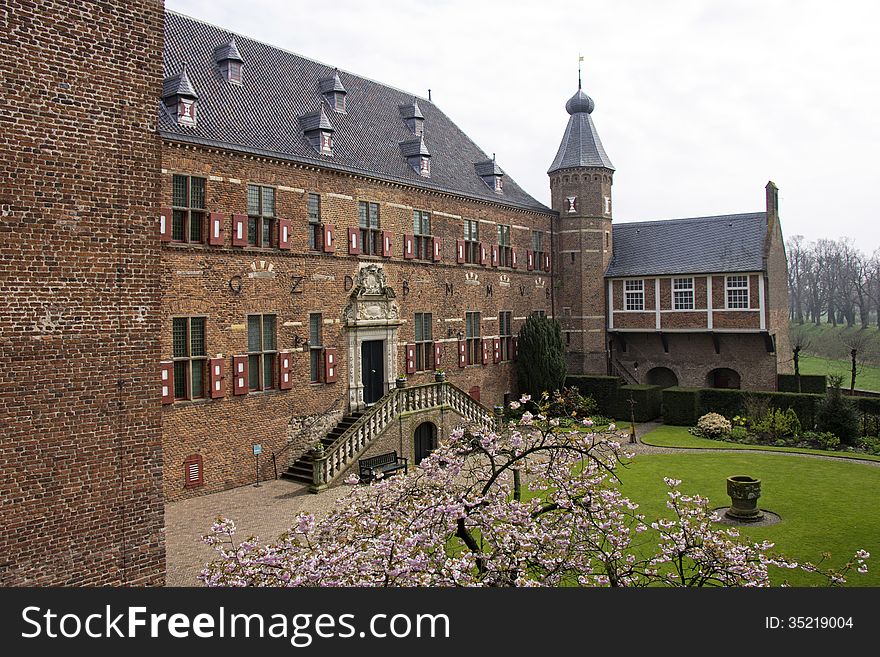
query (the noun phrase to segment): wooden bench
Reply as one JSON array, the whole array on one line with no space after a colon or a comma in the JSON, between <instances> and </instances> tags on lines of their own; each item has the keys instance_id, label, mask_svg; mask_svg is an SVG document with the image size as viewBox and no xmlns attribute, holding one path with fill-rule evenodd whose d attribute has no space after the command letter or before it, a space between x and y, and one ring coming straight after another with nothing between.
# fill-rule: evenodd
<instances>
[{"instance_id":1,"label":"wooden bench","mask_svg":"<svg viewBox=\"0 0 880 657\"><path fill-rule=\"evenodd\" d=\"M374 480L379 472L384 476L398 472L402 469L405 474L408 470L407 459L402 457L398 457L397 451L391 452L363 459L359 459L360 481L363 483L368 483Z\"/></svg>"}]
</instances>

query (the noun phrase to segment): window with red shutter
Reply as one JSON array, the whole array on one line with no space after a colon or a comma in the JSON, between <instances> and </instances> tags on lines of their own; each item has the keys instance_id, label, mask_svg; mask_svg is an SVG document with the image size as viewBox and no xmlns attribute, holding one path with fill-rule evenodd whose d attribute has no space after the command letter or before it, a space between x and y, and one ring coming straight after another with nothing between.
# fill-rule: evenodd
<instances>
[{"instance_id":1,"label":"window with red shutter","mask_svg":"<svg viewBox=\"0 0 880 657\"><path fill-rule=\"evenodd\" d=\"M193 454L185 458L184 465L184 474L185 488L192 488L202 486L204 482L203 477L203 457L199 454Z\"/></svg>"},{"instance_id":2,"label":"window with red shutter","mask_svg":"<svg viewBox=\"0 0 880 657\"><path fill-rule=\"evenodd\" d=\"M493 362L498 364L501 360L501 342L500 338L493 338Z\"/></svg>"},{"instance_id":3,"label":"window with red shutter","mask_svg":"<svg viewBox=\"0 0 880 657\"><path fill-rule=\"evenodd\" d=\"M517 268L518 264L518 260L516 250L512 248L511 254L512 260L511 264L512 268Z\"/></svg>"},{"instance_id":4,"label":"window with red shutter","mask_svg":"<svg viewBox=\"0 0 880 657\"><path fill-rule=\"evenodd\" d=\"M174 400L173 363L174 362L160 362L161 376L161 396L162 404L172 404Z\"/></svg>"},{"instance_id":5,"label":"window with red shutter","mask_svg":"<svg viewBox=\"0 0 880 657\"><path fill-rule=\"evenodd\" d=\"M209 213L209 227L208 244L222 246L224 242L223 233L225 218L223 214L219 213Z\"/></svg>"},{"instance_id":6,"label":"window with red shutter","mask_svg":"<svg viewBox=\"0 0 880 657\"><path fill-rule=\"evenodd\" d=\"M487 255L487 249L485 243L480 243L479 247L480 251L480 261L479 259L480 265L486 266L488 260Z\"/></svg>"},{"instance_id":7,"label":"window with red shutter","mask_svg":"<svg viewBox=\"0 0 880 657\"><path fill-rule=\"evenodd\" d=\"M434 237L432 241L433 243L433 261L437 262L441 261L441 244L442 240L438 237Z\"/></svg>"},{"instance_id":8,"label":"window with red shutter","mask_svg":"<svg viewBox=\"0 0 880 657\"><path fill-rule=\"evenodd\" d=\"M325 383L334 383L337 379L337 358L336 354L337 350L334 348L326 348L324 351L325 379L324 378Z\"/></svg>"},{"instance_id":9,"label":"window with red shutter","mask_svg":"<svg viewBox=\"0 0 880 657\"><path fill-rule=\"evenodd\" d=\"M551 262L550 255L545 253L544 258L544 271L549 272L551 268Z\"/></svg>"},{"instance_id":10,"label":"window with red shutter","mask_svg":"<svg viewBox=\"0 0 880 657\"><path fill-rule=\"evenodd\" d=\"M416 344L407 344L405 348L406 372L407 374L411 374L415 373L416 369Z\"/></svg>"},{"instance_id":11,"label":"window with red shutter","mask_svg":"<svg viewBox=\"0 0 880 657\"><path fill-rule=\"evenodd\" d=\"M458 363L461 368L466 367L467 353L467 344L465 340L458 340Z\"/></svg>"},{"instance_id":12,"label":"window with red shutter","mask_svg":"<svg viewBox=\"0 0 880 657\"><path fill-rule=\"evenodd\" d=\"M357 255L361 253L360 244L359 245L360 230L357 228L348 228L348 254Z\"/></svg>"},{"instance_id":13,"label":"window with red shutter","mask_svg":"<svg viewBox=\"0 0 880 657\"><path fill-rule=\"evenodd\" d=\"M465 244L464 240L456 240L456 261L460 264L465 262Z\"/></svg>"},{"instance_id":14,"label":"window with red shutter","mask_svg":"<svg viewBox=\"0 0 880 657\"><path fill-rule=\"evenodd\" d=\"M248 219L247 215L234 214L232 218L232 228L233 232L232 239L232 245L240 247L247 246L248 242L248 238L247 223Z\"/></svg>"},{"instance_id":15,"label":"window with red shutter","mask_svg":"<svg viewBox=\"0 0 880 657\"><path fill-rule=\"evenodd\" d=\"M172 238L172 216L173 212L171 208L161 208L160 213L159 229L160 231L160 240L163 242L170 242Z\"/></svg>"},{"instance_id":16,"label":"window with red shutter","mask_svg":"<svg viewBox=\"0 0 880 657\"><path fill-rule=\"evenodd\" d=\"M404 250L403 257L406 259L412 259L415 257L414 246L414 235L404 234Z\"/></svg>"},{"instance_id":17,"label":"window with red shutter","mask_svg":"<svg viewBox=\"0 0 880 657\"><path fill-rule=\"evenodd\" d=\"M482 358L481 362L484 365L488 364L490 359L491 339L485 337L482 341Z\"/></svg>"},{"instance_id":18,"label":"window with red shutter","mask_svg":"<svg viewBox=\"0 0 880 657\"><path fill-rule=\"evenodd\" d=\"M277 241L279 249L289 250L291 247L291 235L290 220L286 219L279 219L278 222L278 241Z\"/></svg>"},{"instance_id":19,"label":"window with red shutter","mask_svg":"<svg viewBox=\"0 0 880 657\"><path fill-rule=\"evenodd\" d=\"M248 393L249 387L248 355L242 356L233 356L233 372L234 374L233 389L233 395L244 395Z\"/></svg>"},{"instance_id":20,"label":"window with red shutter","mask_svg":"<svg viewBox=\"0 0 880 657\"><path fill-rule=\"evenodd\" d=\"M326 224L323 228L323 251L326 253L335 253L335 234L333 225Z\"/></svg>"},{"instance_id":21,"label":"window with red shutter","mask_svg":"<svg viewBox=\"0 0 880 657\"><path fill-rule=\"evenodd\" d=\"M392 257L392 233L389 231L382 231L382 256L388 258Z\"/></svg>"},{"instance_id":22,"label":"window with red shutter","mask_svg":"<svg viewBox=\"0 0 880 657\"><path fill-rule=\"evenodd\" d=\"M434 342L434 355L435 369L441 369L442 364L443 350L443 344L440 342Z\"/></svg>"},{"instance_id":23,"label":"window with red shutter","mask_svg":"<svg viewBox=\"0 0 880 657\"><path fill-rule=\"evenodd\" d=\"M491 245L491 263L493 267L499 266L499 247L496 245Z\"/></svg>"},{"instance_id":24,"label":"window with red shutter","mask_svg":"<svg viewBox=\"0 0 880 657\"><path fill-rule=\"evenodd\" d=\"M534 260L534 253L530 250L526 250L527 264L527 270L530 271L534 270L535 265Z\"/></svg>"},{"instance_id":25,"label":"window with red shutter","mask_svg":"<svg viewBox=\"0 0 880 657\"><path fill-rule=\"evenodd\" d=\"M514 336L512 339L512 360L516 361L518 358L518 336Z\"/></svg>"},{"instance_id":26,"label":"window with red shutter","mask_svg":"<svg viewBox=\"0 0 880 657\"><path fill-rule=\"evenodd\" d=\"M292 389L293 385L292 376L292 356L290 352L281 352L279 355L279 388L282 390L287 390Z\"/></svg>"},{"instance_id":27,"label":"window with red shutter","mask_svg":"<svg viewBox=\"0 0 880 657\"><path fill-rule=\"evenodd\" d=\"M223 358L214 358L209 360L209 375L210 397L215 399L225 397L225 362Z\"/></svg>"}]
</instances>

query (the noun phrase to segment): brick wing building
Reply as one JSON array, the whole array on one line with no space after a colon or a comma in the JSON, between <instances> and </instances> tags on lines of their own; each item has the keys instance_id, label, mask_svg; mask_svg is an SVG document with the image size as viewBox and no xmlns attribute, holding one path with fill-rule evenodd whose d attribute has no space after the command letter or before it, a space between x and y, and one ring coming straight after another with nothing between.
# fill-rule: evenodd
<instances>
[{"instance_id":1,"label":"brick wing building","mask_svg":"<svg viewBox=\"0 0 880 657\"><path fill-rule=\"evenodd\" d=\"M594 102L580 88L565 106L571 116L558 152L549 170L553 210L558 212L554 233L555 307L565 335L569 372L619 375L630 383L775 390L777 370L789 370L787 263L778 212L777 187L771 182L766 185L766 211L756 213L630 223L612 225L612 182L614 170L591 119Z\"/></svg>"}]
</instances>

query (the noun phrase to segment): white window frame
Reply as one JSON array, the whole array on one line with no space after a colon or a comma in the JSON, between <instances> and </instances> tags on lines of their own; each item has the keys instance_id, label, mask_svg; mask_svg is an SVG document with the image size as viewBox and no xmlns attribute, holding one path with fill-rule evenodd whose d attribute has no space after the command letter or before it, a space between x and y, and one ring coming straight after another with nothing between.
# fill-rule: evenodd
<instances>
[{"instance_id":1,"label":"white window frame","mask_svg":"<svg viewBox=\"0 0 880 657\"><path fill-rule=\"evenodd\" d=\"M695 309L695 285L693 277L679 277L672 279L673 310L680 311L691 311Z\"/></svg>"},{"instance_id":2,"label":"white window frame","mask_svg":"<svg viewBox=\"0 0 880 657\"><path fill-rule=\"evenodd\" d=\"M644 279L626 279L624 282L624 310L628 312L644 312L645 304Z\"/></svg>"},{"instance_id":3,"label":"white window frame","mask_svg":"<svg viewBox=\"0 0 880 657\"><path fill-rule=\"evenodd\" d=\"M741 275L725 275L725 309L730 310L750 310L750 276L746 274ZM737 293L738 300L735 304L731 304L731 292ZM745 292L744 299L740 293L744 290Z\"/></svg>"}]
</instances>

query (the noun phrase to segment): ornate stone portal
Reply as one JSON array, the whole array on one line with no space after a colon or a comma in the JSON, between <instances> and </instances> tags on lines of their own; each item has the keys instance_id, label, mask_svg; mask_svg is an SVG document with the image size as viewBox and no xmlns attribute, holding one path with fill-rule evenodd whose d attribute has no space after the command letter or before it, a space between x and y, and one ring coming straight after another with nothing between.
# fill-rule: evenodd
<instances>
[{"instance_id":1,"label":"ornate stone portal","mask_svg":"<svg viewBox=\"0 0 880 657\"><path fill-rule=\"evenodd\" d=\"M382 265L361 263L346 307L343 313L343 319L348 335L349 407L353 411L365 409L363 376L361 357L362 343L366 341L383 341L383 393L392 388L397 374L397 339L398 327L402 324L394 290L386 284L386 278Z\"/></svg>"}]
</instances>

